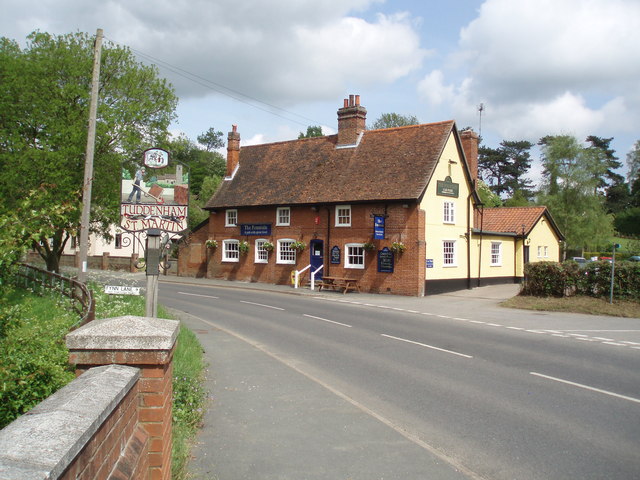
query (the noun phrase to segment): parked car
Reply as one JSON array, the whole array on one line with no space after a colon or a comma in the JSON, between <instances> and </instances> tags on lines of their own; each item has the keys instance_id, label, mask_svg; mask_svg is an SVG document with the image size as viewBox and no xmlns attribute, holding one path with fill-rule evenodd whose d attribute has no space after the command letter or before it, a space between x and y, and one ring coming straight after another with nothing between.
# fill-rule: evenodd
<instances>
[{"instance_id":1,"label":"parked car","mask_svg":"<svg viewBox=\"0 0 640 480\"><path fill-rule=\"evenodd\" d=\"M570 261L571 260L574 261L579 264L580 269L581 268L585 268L588 263L588 261L583 257L571 257Z\"/></svg>"},{"instance_id":2,"label":"parked car","mask_svg":"<svg viewBox=\"0 0 640 480\"><path fill-rule=\"evenodd\" d=\"M630 257L626 260L630 261L635 262L640 262L640 257L639 255L635 255Z\"/></svg>"}]
</instances>

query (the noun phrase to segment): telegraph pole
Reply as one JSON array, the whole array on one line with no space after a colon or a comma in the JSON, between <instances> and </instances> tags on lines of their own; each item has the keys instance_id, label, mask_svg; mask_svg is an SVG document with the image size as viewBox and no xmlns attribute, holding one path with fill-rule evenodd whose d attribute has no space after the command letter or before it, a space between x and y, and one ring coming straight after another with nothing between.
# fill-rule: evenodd
<instances>
[{"instance_id":1,"label":"telegraph pole","mask_svg":"<svg viewBox=\"0 0 640 480\"><path fill-rule=\"evenodd\" d=\"M103 29L97 29L96 39L94 45L94 55L93 70L91 94L89 112L88 133L85 160L83 191L82 197L83 201L80 230L80 240L78 281L82 283L86 283L87 277L87 263L89 234L90 216L91 198L93 174L93 164L95 145L96 123L100 70L100 65L103 33Z\"/></svg>"}]
</instances>

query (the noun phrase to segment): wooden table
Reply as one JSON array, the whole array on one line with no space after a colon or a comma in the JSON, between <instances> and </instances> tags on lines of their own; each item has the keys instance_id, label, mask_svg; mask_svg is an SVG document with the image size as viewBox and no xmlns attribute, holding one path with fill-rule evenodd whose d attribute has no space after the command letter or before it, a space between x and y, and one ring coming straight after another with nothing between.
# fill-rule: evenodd
<instances>
[{"instance_id":1,"label":"wooden table","mask_svg":"<svg viewBox=\"0 0 640 480\"><path fill-rule=\"evenodd\" d=\"M319 287L319 292L323 289L329 289L338 291L342 291L343 294L345 294L349 291L356 291L360 292L358 284L356 279L347 278L345 277L327 276L323 276L321 283Z\"/></svg>"}]
</instances>

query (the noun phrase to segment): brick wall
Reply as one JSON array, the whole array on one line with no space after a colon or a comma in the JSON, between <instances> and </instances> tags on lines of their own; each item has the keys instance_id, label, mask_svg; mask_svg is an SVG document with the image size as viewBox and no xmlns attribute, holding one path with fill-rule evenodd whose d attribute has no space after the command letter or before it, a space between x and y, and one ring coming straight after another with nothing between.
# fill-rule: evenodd
<instances>
[{"instance_id":1,"label":"brick wall","mask_svg":"<svg viewBox=\"0 0 640 480\"><path fill-rule=\"evenodd\" d=\"M415 203L376 204L351 205L351 227L335 227L335 206L306 207L291 207L291 226L276 226L276 207L238 209L238 223L272 224L271 235L267 237L255 236L240 236L240 227L225 227L225 211L211 214L208 227L201 229L192 236L188 247L181 249L179 257L179 275L190 276L202 275L202 267L206 264L206 277L211 278L281 284L290 284L292 270L305 268L310 262L309 244L312 239L322 240L324 244L324 273L358 279L361 290L367 292L400 294L405 295L422 295L424 290L425 234L425 216ZM270 252L267 263L255 263L255 241L259 238L265 238L277 246L277 240L288 238L305 242L308 248L298 254L296 265L276 263L277 251ZM365 269L344 268L345 244L374 242L375 250L365 253ZM405 243L406 252L395 256L394 273L381 273L377 271L377 251L397 241ZM240 262L222 262L223 239L233 239L249 241L250 247L248 254L240 256ZM373 240L373 214L385 214L386 211L385 240ZM341 264L329 264L330 252L333 245L341 249ZM219 245L215 250L202 248L206 239L216 239Z\"/></svg>"},{"instance_id":2,"label":"brick wall","mask_svg":"<svg viewBox=\"0 0 640 480\"><path fill-rule=\"evenodd\" d=\"M149 478L149 436L140 425L139 407L140 393L140 370L131 367L118 365L108 365L90 369L66 386L0 431L0 480L25 480L35 478L74 480L141 480Z\"/></svg>"}]
</instances>

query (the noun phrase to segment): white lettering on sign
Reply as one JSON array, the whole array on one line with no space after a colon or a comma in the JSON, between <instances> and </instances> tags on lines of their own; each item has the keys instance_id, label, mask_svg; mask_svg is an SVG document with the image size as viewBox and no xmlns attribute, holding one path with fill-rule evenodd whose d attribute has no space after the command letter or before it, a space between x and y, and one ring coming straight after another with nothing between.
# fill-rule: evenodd
<instances>
[{"instance_id":1,"label":"white lettering on sign","mask_svg":"<svg viewBox=\"0 0 640 480\"><path fill-rule=\"evenodd\" d=\"M140 295L141 287L123 286L114 286L107 285L104 287L104 291L106 294L129 295Z\"/></svg>"},{"instance_id":2,"label":"white lettering on sign","mask_svg":"<svg viewBox=\"0 0 640 480\"><path fill-rule=\"evenodd\" d=\"M182 205L127 204L121 204L121 227L125 230L132 232L137 231L143 231L149 229L157 229L168 232L175 233L181 232L187 229L187 224L188 206Z\"/></svg>"}]
</instances>

